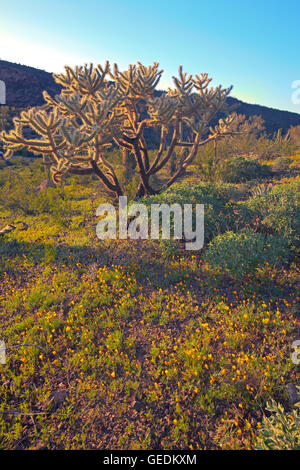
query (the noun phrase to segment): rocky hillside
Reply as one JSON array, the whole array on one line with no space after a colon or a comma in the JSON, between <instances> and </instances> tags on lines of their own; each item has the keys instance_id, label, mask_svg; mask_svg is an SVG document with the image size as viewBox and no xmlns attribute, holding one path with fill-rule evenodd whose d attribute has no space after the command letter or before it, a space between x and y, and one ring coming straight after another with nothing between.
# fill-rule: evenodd
<instances>
[{"instance_id":1,"label":"rocky hillside","mask_svg":"<svg viewBox=\"0 0 300 470\"><path fill-rule=\"evenodd\" d=\"M12 106L20 108L41 105L43 102L42 91L47 90L52 96L60 92L60 86L56 84L51 74L42 70L22 65L0 60L0 80L3 80L6 84L6 103L8 106Z\"/></svg>"}]
</instances>

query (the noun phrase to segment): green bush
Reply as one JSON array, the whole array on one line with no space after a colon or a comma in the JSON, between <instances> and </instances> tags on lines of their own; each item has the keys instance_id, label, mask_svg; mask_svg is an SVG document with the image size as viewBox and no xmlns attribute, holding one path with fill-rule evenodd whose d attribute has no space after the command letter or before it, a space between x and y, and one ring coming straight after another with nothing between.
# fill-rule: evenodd
<instances>
[{"instance_id":1,"label":"green bush","mask_svg":"<svg viewBox=\"0 0 300 470\"><path fill-rule=\"evenodd\" d=\"M242 228L250 222L252 217L252 211L244 205L234 203L230 201L233 193L232 185L222 184L202 183L196 186L182 185L175 185L169 188L165 191L157 195L146 198L142 202L150 209L150 204L161 204L165 203L170 205L176 203L180 204L183 209L183 204L192 204L195 208L195 204L204 204L205 236L205 242L209 241L215 236L230 230L238 230Z\"/></svg>"},{"instance_id":2,"label":"green bush","mask_svg":"<svg viewBox=\"0 0 300 470\"><path fill-rule=\"evenodd\" d=\"M288 171L292 161L290 158L286 157L278 157L274 162L272 165L272 170L276 172L284 172Z\"/></svg>"},{"instance_id":3,"label":"green bush","mask_svg":"<svg viewBox=\"0 0 300 470\"><path fill-rule=\"evenodd\" d=\"M269 417L264 416L257 443L255 445L255 449L260 450L300 450L300 414L298 408L300 407L300 403L296 404L292 412L285 413L282 405L272 400L267 403L266 410L273 414Z\"/></svg>"},{"instance_id":4,"label":"green bush","mask_svg":"<svg viewBox=\"0 0 300 470\"><path fill-rule=\"evenodd\" d=\"M226 160L219 165L216 171L218 179L224 182L233 183L238 183L253 179L259 179L268 177L271 175L271 171L268 165L261 164L257 160L251 159L246 159L242 156Z\"/></svg>"},{"instance_id":5,"label":"green bush","mask_svg":"<svg viewBox=\"0 0 300 470\"><path fill-rule=\"evenodd\" d=\"M292 161L292 162L289 167L290 171L295 173L296 172L300 171L300 160L299 159Z\"/></svg>"},{"instance_id":6,"label":"green bush","mask_svg":"<svg viewBox=\"0 0 300 470\"><path fill-rule=\"evenodd\" d=\"M278 237L268 236L248 230L237 233L230 231L216 237L210 243L203 259L214 268L217 268L220 273L229 275L234 278L239 279L248 274L254 274L257 269L267 264L276 265L286 262L289 255L289 251L286 244Z\"/></svg>"},{"instance_id":7,"label":"green bush","mask_svg":"<svg viewBox=\"0 0 300 470\"><path fill-rule=\"evenodd\" d=\"M0 179L0 208L12 211L16 215L26 215L39 216L42 214L49 214L55 222L61 225L68 225L71 212L70 200L64 188L65 187L49 188L42 191L35 191L35 187L40 183L42 175L38 171L38 178L34 179L33 183L29 184L30 182L27 169L22 172L22 178L18 178L15 174L10 178Z\"/></svg>"},{"instance_id":8,"label":"green bush","mask_svg":"<svg viewBox=\"0 0 300 470\"><path fill-rule=\"evenodd\" d=\"M292 249L298 251L300 247L300 213L299 209L300 205L300 182L293 182L290 183L278 185L264 194L247 200L244 204L254 214L262 220L262 224L275 233L286 240Z\"/></svg>"}]
</instances>

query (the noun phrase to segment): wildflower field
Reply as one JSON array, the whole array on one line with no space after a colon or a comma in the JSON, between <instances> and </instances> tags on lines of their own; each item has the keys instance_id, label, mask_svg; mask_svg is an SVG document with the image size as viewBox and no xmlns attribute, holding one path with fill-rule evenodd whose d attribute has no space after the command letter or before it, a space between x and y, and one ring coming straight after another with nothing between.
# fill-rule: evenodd
<instances>
[{"instance_id":1,"label":"wildflower field","mask_svg":"<svg viewBox=\"0 0 300 470\"><path fill-rule=\"evenodd\" d=\"M0 338L6 344L6 364L0 364L0 449L254 449L266 446L262 432L266 416L271 416L265 406L272 400L283 405L288 426L292 428L296 419L287 389L287 384L299 385L299 367L291 361L291 343L300 338L299 319L299 205L300 183L296 170L272 176L264 183L257 180L239 184L199 183L197 174L191 172L167 192L166 201L195 194L195 202L204 203L207 218L205 247L199 252L185 251L180 243L143 240L98 240L95 232L97 206L108 198L92 177L68 177L56 188L34 191L44 177L42 161L19 157L12 160L12 166L0 168L0 228L10 223L16 228L0 236ZM253 244L250 252L242 251L245 232ZM293 433L295 449L299 443L299 427ZM235 265L229 261L233 257L239 260L238 277ZM164 193L153 198L163 201ZM221 261L218 249L224 254Z\"/></svg>"}]
</instances>

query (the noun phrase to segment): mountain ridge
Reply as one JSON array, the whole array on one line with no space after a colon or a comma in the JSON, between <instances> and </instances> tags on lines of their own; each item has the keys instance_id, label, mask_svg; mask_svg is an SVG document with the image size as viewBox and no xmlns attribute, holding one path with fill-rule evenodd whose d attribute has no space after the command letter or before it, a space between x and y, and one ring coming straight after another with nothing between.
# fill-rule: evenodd
<instances>
[{"instance_id":1,"label":"mountain ridge","mask_svg":"<svg viewBox=\"0 0 300 470\"><path fill-rule=\"evenodd\" d=\"M6 105L20 108L38 106L44 103L41 91L46 90L52 96L59 93L61 88L54 80L52 74L41 69L25 65L15 63L3 60L0 60L0 79L6 83ZM268 134L273 134L281 129L285 134L291 126L300 125L300 114L289 111L281 110L257 104L250 104L233 97L228 97L228 105L237 104L236 112L247 116L260 115L265 122L265 129ZM163 90L158 90L158 95L164 92Z\"/></svg>"}]
</instances>

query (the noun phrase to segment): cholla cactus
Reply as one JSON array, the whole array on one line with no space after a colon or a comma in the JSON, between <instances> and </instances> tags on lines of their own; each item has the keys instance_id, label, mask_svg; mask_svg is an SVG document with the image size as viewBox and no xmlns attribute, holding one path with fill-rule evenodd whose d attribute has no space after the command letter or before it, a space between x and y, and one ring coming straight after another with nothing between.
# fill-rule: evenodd
<instances>
[{"instance_id":1,"label":"cholla cactus","mask_svg":"<svg viewBox=\"0 0 300 470\"><path fill-rule=\"evenodd\" d=\"M9 158L17 151L24 148L51 161L51 174L54 182L58 183L66 173L85 174L96 174L108 190L117 195L122 195L122 190L113 165L105 155L105 150L112 145L116 145L133 155L140 179L139 196L148 195L156 192L151 185L151 178L169 162L178 147L179 153L185 148L184 158L180 158L165 186L170 186L185 170L193 161L200 146L230 133L231 118L220 121L219 126L213 130L209 128L210 121L220 112L227 114L229 110L226 104L226 99L232 88L208 87L211 80L206 73L193 77L184 73L180 65L178 78L173 77L174 87L160 97L154 97L154 93L163 72L157 62L147 67L140 63L129 66L128 70L121 72L115 64L112 71L107 61L104 66L85 65L80 67L65 67L65 73L54 75L54 79L63 87L61 93L53 98L44 92L45 105L21 112L19 117L14 118L14 128L8 132L1 132L6 151L5 157ZM147 127L152 127L160 130L160 142L154 158L150 160L144 132ZM189 129L192 137L188 142L183 141L182 128L183 124ZM28 138L25 130L28 126L34 131L35 137Z\"/></svg>"}]
</instances>

